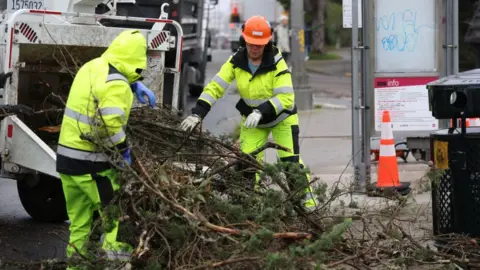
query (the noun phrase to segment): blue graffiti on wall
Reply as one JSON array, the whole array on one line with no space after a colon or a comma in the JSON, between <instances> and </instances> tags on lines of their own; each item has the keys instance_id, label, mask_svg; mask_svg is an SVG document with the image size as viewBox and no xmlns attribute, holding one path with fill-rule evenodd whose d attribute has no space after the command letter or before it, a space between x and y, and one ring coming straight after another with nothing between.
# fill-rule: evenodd
<instances>
[{"instance_id":1,"label":"blue graffiti on wall","mask_svg":"<svg viewBox=\"0 0 480 270\"><path fill-rule=\"evenodd\" d=\"M415 51L418 42L421 42L422 36L422 31L426 28L432 29L434 26L424 25L417 25L417 12L410 9L407 9L401 12L394 12L374 19L376 27L377 36L380 38L383 49L387 51L410 52Z\"/></svg>"}]
</instances>

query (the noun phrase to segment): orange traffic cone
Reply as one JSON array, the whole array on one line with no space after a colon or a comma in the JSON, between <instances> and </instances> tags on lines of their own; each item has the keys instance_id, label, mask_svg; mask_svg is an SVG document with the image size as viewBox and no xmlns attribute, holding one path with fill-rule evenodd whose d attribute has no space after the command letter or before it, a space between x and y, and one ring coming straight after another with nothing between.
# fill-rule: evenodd
<instances>
[{"instance_id":1,"label":"orange traffic cone","mask_svg":"<svg viewBox=\"0 0 480 270\"><path fill-rule=\"evenodd\" d=\"M410 190L410 183L406 182L400 182L399 177L398 166L392 127L390 115L389 111L383 111L380 147L380 155L378 165L378 180L376 184L377 191L383 192L386 189L392 189L402 194L407 194Z\"/></svg>"}]
</instances>

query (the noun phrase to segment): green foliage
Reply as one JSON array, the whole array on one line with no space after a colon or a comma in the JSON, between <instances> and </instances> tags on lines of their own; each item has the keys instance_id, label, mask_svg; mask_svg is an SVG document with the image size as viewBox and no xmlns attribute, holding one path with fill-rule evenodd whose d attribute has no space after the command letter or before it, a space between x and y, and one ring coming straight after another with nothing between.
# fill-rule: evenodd
<instances>
[{"instance_id":1,"label":"green foliage","mask_svg":"<svg viewBox=\"0 0 480 270\"><path fill-rule=\"evenodd\" d=\"M334 225L329 232L325 232L321 235L320 239L307 246L306 246L304 250L311 254L321 251L327 251L331 249L336 242L341 241L346 230L351 226L353 222L351 218L346 218L342 223Z\"/></svg>"},{"instance_id":2,"label":"green foliage","mask_svg":"<svg viewBox=\"0 0 480 270\"><path fill-rule=\"evenodd\" d=\"M291 259L288 254L274 253L269 253L267 256L265 265L265 269L267 270L288 269L295 269L295 265Z\"/></svg>"},{"instance_id":3,"label":"green foliage","mask_svg":"<svg viewBox=\"0 0 480 270\"><path fill-rule=\"evenodd\" d=\"M117 205L111 204L103 210L103 212L102 227L104 232L110 232L114 227L114 220L118 220L118 219L121 215L120 207Z\"/></svg>"},{"instance_id":4,"label":"green foliage","mask_svg":"<svg viewBox=\"0 0 480 270\"><path fill-rule=\"evenodd\" d=\"M260 249L264 246L264 242L259 239L257 235L252 235L246 244L246 250L251 253L254 253Z\"/></svg>"},{"instance_id":5,"label":"green foliage","mask_svg":"<svg viewBox=\"0 0 480 270\"><path fill-rule=\"evenodd\" d=\"M309 56L310 60L321 60L319 61L326 60L338 60L342 59L342 57L334 53L328 53L328 52L324 54L314 53L309 53Z\"/></svg>"},{"instance_id":6,"label":"green foliage","mask_svg":"<svg viewBox=\"0 0 480 270\"><path fill-rule=\"evenodd\" d=\"M188 239L188 226L181 221L183 220L177 219L171 219L168 223L165 232L166 232L165 236L169 239L170 239L170 245L171 245L175 248L179 248L183 246Z\"/></svg>"},{"instance_id":7,"label":"green foliage","mask_svg":"<svg viewBox=\"0 0 480 270\"><path fill-rule=\"evenodd\" d=\"M465 43L464 38L473 19L476 8L473 8L478 1L474 0L463 0L459 2L459 67L460 71L463 71L475 68L477 63L476 62L476 55L474 46L470 44Z\"/></svg>"},{"instance_id":8,"label":"green foliage","mask_svg":"<svg viewBox=\"0 0 480 270\"><path fill-rule=\"evenodd\" d=\"M246 214L244 210L242 205L237 204L233 204L227 201L219 199L220 198L214 198L211 200L209 200L209 208L213 211L225 216L228 219L233 221L234 222L241 222L245 220L246 218Z\"/></svg>"},{"instance_id":9,"label":"green foliage","mask_svg":"<svg viewBox=\"0 0 480 270\"><path fill-rule=\"evenodd\" d=\"M429 181L430 183L428 184L436 185L434 184L439 184L439 182L446 172L447 171L443 169L433 168L427 172L425 176L431 181Z\"/></svg>"},{"instance_id":10,"label":"green foliage","mask_svg":"<svg viewBox=\"0 0 480 270\"><path fill-rule=\"evenodd\" d=\"M159 261L156 260L152 260L148 262L148 263L144 268L144 270L161 270L166 269L163 266Z\"/></svg>"},{"instance_id":11,"label":"green foliage","mask_svg":"<svg viewBox=\"0 0 480 270\"><path fill-rule=\"evenodd\" d=\"M306 269L320 259L324 260L328 248L327 243L336 243L335 226L323 236L318 230L315 234L315 228L321 226L321 213L310 213L307 217L302 209L309 170L297 163L283 162L279 161L275 164L267 164L259 172L262 178L257 189L253 189L254 180L244 175L237 167L212 177L172 166L168 162L161 166L149 157L147 162L143 163L146 173L140 172L136 177L133 173L125 172L121 174L122 180L129 183L129 187L123 186L115 200L116 203L104 209L105 221L101 228L106 232L113 227L113 219L127 217L119 228L129 228L121 234L128 234L127 240L121 240L141 250L132 260L132 269L172 269L189 268L237 258L253 257L261 259L246 263L244 269ZM83 261L81 265L105 268L105 258L97 255L91 257L89 261ZM320 202L325 201L328 195L326 185L318 183L314 191ZM99 251L98 241L92 241L92 250ZM178 145L168 146L178 152ZM231 146L231 140L226 139L225 144ZM146 150L156 146L144 145ZM191 147L187 150L183 152L194 152ZM314 250L319 245L325 249Z\"/></svg>"},{"instance_id":12,"label":"green foliage","mask_svg":"<svg viewBox=\"0 0 480 270\"><path fill-rule=\"evenodd\" d=\"M289 10L290 9L290 5L291 1L289 0L277 0L277 2L279 2L285 10Z\"/></svg>"},{"instance_id":13,"label":"green foliage","mask_svg":"<svg viewBox=\"0 0 480 270\"><path fill-rule=\"evenodd\" d=\"M342 223L334 225L331 230L322 234L318 240L312 241L306 240L302 243L297 245L290 245L288 253L272 253L268 254L265 265L266 265L266 269L302 269L302 265L306 262L302 261L306 258L311 258L313 262L317 265L316 269L325 269L321 266L328 261L328 257L327 252L331 251L331 250L335 244L343 239L343 235L348 228L352 225L352 220L348 218L343 221Z\"/></svg>"},{"instance_id":14,"label":"green foliage","mask_svg":"<svg viewBox=\"0 0 480 270\"><path fill-rule=\"evenodd\" d=\"M316 31L319 27L324 27L325 29L326 44L335 46L339 43L338 45L342 46L349 46L351 42L351 33L349 29L344 29L342 19L343 18L342 11L342 0L328 0L327 5L325 11L325 26L312 25L312 31ZM305 23L308 24L312 22L315 15L315 10L305 10ZM289 0L277 0L284 8L285 10L289 10L291 1ZM307 0L305 2L312 2L315 0Z\"/></svg>"},{"instance_id":15,"label":"green foliage","mask_svg":"<svg viewBox=\"0 0 480 270\"><path fill-rule=\"evenodd\" d=\"M351 42L351 30L343 28L343 13L342 4L334 1L328 1L325 14L325 23L326 41L327 45L332 46L336 46L337 44L342 47L345 46L349 46ZM325 59L328 60L337 60L335 59Z\"/></svg>"},{"instance_id":16,"label":"green foliage","mask_svg":"<svg viewBox=\"0 0 480 270\"><path fill-rule=\"evenodd\" d=\"M263 240L272 240L273 238L273 231L270 230L265 228L261 228L257 233L258 237Z\"/></svg>"}]
</instances>

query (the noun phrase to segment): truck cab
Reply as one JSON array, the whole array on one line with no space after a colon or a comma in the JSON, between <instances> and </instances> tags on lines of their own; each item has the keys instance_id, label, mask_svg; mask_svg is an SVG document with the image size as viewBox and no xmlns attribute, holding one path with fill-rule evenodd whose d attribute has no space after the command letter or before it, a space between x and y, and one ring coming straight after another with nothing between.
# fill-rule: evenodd
<instances>
[{"instance_id":1,"label":"truck cab","mask_svg":"<svg viewBox=\"0 0 480 270\"><path fill-rule=\"evenodd\" d=\"M140 0L132 1L126 0L117 2L116 15L125 16L159 18L161 14L163 4L168 4L168 7L164 10L169 19L175 20L180 23L184 32L184 36L182 54L182 75L179 98L179 109L184 112L188 94L197 97L202 93L204 85L207 61L211 61L211 46L210 42L211 38L210 33L204 24L208 20L207 16L210 5L216 5L219 1L197 0ZM159 25L151 22L140 23L124 22L108 19L101 20L102 24L109 26L116 27L150 29L161 27ZM96 7L95 13L100 14L104 14L112 10L107 4L102 3ZM168 25L162 28L175 34L175 29ZM166 63L170 63L173 59L171 54L167 53ZM168 95L167 99L173 98Z\"/></svg>"}]
</instances>

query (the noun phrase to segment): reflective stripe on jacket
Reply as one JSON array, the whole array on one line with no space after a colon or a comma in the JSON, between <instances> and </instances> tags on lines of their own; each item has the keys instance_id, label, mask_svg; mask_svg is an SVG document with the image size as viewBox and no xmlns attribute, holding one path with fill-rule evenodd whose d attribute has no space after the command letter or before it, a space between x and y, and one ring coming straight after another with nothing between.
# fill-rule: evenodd
<instances>
[{"instance_id":1,"label":"reflective stripe on jacket","mask_svg":"<svg viewBox=\"0 0 480 270\"><path fill-rule=\"evenodd\" d=\"M258 109L262 114L262 118L258 126L260 128L272 127L279 123L291 115L296 113L296 108L294 98L295 96L292 84L291 74L286 63L282 57L280 52L274 47L269 48L267 44L262 61L255 74L252 74L248 66L247 52L246 48L241 48L223 64L220 70L205 88L198 100L196 106L192 109L192 113L200 116L205 117L217 100L222 97L225 91L235 78L239 93L241 98L236 106L237 110L244 116L248 116L254 109Z\"/></svg>"},{"instance_id":2,"label":"reflective stripe on jacket","mask_svg":"<svg viewBox=\"0 0 480 270\"><path fill-rule=\"evenodd\" d=\"M62 123L57 151L57 172L72 175L95 173L110 168L109 158L100 147L116 147L122 150L127 147L125 129L134 99L134 95L129 84L139 79L141 70L145 69L147 61L146 54L147 46L146 39L139 31L128 30L121 33L112 43L102 56L88 62L79 69L72 84L67 101Z\"/></svg>"}]
</instances>

